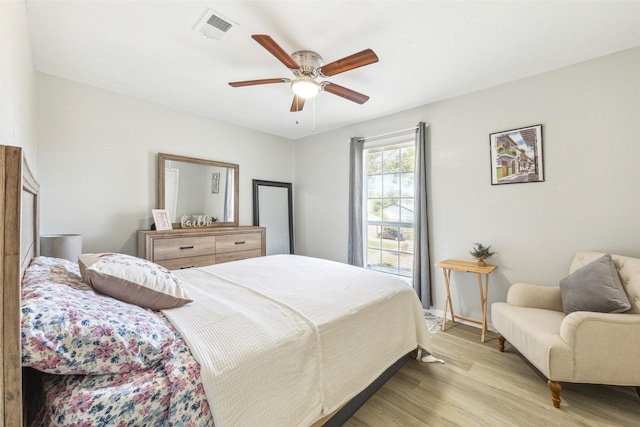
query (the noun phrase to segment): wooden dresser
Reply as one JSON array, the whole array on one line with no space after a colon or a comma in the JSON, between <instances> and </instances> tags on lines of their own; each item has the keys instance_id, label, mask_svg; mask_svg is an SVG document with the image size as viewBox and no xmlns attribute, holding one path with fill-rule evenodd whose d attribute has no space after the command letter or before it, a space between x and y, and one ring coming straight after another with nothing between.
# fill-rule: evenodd
<instances>
[{"instance_id":1,"label":"wooden dresser","mask_svg":"<svg viewBox=\"0 0 640 427\"><path fill-rule=\"evenodd\" d=\"M163 231L137 230L138 257L146 259L161 265L170 270L202 266L261 256L265 256L265 228L254 226L242 226L238 227L186 228Z\"/></svg>"}]
</instances>

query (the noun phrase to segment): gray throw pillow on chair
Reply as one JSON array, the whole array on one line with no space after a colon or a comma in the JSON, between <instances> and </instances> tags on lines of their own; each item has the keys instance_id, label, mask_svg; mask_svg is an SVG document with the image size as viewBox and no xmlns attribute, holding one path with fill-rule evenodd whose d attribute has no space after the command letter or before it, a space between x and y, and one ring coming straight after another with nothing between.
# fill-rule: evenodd
<instances>
[{"instance_id":1,"label":"gray throw pillow on chair","mask_svg":"<svg viewBox=\"0 0 640 427\"><path fill-rule=\"evenodd\" d=\"M574 272L567 277L561 280L559 284L564 312L568 314L575 311L586 311L608 313L620 313L630 309L631 305L625 292L613 261L610 254L606 254Z\"/></svg>"}]
</instances>

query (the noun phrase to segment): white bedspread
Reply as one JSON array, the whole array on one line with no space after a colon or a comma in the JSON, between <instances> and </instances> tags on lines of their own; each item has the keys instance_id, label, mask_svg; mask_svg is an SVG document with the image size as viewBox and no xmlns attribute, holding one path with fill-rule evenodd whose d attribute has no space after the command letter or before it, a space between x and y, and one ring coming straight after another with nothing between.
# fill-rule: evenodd
<instances>
[{"instance_id":1,"label":"white bedspread","mask_svg":"<svg viewBox=\"0 0 640 427\"><path fill-rule=\"evenodd\" d=\"M202 368L201 374L216 426L306 426L339 408L360 392L399 358L417 347L428 348L428 334L420 303L414 291L397 277L326 260L290 255L276 255L175 272L183 281L194 302L184 307L163 311L184 337Z\"/></svg>"}]
</instances>

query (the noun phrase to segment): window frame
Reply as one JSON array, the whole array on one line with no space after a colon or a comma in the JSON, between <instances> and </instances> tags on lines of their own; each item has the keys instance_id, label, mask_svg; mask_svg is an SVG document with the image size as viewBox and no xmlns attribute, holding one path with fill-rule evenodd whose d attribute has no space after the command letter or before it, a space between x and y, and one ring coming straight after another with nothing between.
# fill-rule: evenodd
<instances>
[{"instance_id":1,"label":"window frame","mask_svg":"<svg viewBox=\"0 0 640 427\"><path fill-rule=\"evenodd\" d=\"M363 265L367 268L395 275L411 283L413 282L413 267L415 263L415 255L413 241L415 233L415 217L406 222L400 213L397 220L385 221L381 214L381 219L369 219L369 201L374 199L369 199L370 187L370 177L368 156L372 153L399 150L410 147L414 149L413 158L413 168L409 171L402 171L402 167L398 167L398 196L392 198L398 200L399 210L403 207L402 199L411 199L411 205L415 206L415 137L412 132L400 135L377 139L371 142L365 141L363 145L362 157L363 165L362 217L363 237ZM397 244L394 250L384 247L382 234L385 227L397 230L397 233L404 233L403 229L410 229L410 235L411 249L403 250L401 243L402 239L396 239ZM414 175L413 189L411 197L401 194L403 176L406 172ZM396 256L395 272L382 267L382 258L385 253L392 253ZM379 227L377 248L369 245L370 226ZM381 261L377 268L370 265L370 251L379 251ZM412 257L410 267L402 275L401 255L408 255ZM381 185L380 200L384 205L384 164L382 162L380 171ZM384 162L384 154L380 161Z\"/></svg>"}]
</instances>

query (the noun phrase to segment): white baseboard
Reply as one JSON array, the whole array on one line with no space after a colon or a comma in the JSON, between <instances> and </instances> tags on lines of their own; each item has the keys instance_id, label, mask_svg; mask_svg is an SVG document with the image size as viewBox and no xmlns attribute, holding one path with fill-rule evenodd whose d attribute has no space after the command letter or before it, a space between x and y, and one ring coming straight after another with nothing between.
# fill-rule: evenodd
<instances>
[{"instance_id":1,"label":"white baseboard","mask_svg":"<svg viewBox=\"0 0 640 427\"><path fill-rule=\"evenodd\" d=\"M462 319L457 319L456 322L475 327L479 329L481 329L481 325L477 323L470 322ZM443 310L440 310L433 307L432 307L427 310L427 311L432 314L439 317L443 317ZM494 328L493 327L491 323L487 323L487 329L492 332L497 333L498 331ZM451 319L450 313L448 313L447 320L450 321Z\"/></svg>"}]
</instances>

